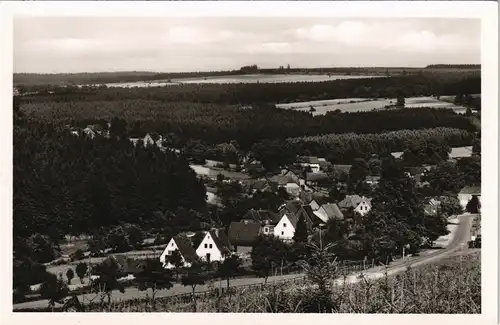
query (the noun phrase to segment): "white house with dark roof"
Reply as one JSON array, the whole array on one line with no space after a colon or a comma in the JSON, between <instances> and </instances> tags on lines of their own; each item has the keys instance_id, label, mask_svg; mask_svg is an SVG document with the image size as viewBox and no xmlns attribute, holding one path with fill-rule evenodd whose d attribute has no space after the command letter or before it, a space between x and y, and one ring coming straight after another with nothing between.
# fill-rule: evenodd
<instances>
[{"instance_id":1,"label":"white house with dark roof","mask_svg":"<svg viewBox=\"0 0 500 325\"><path fill-rule=\"evenodd\" d=\"M207 262L220 261L224 261L226 254L230 252L232 248L227 237L223 231L218 229L214 229L206 232L205 236L196 250L197 256L202 260Z\"/></svg>"},{"instance_id":2,"label":"white house with dark roof","mask_svg":"<svg viewBox=\"0 0 500 325\"><path fill-rule=\"evenodd\" d=\"M175 267L168 261L168 257L172 255L175 250L179 251L183 262L183 267L190 267L192 263L196 258L196 253L193 247L191 241L187 237L179 236L175 236L170 240L162 253L160 257L160 261L166 269L170 269Z\"/></svg>"},{"instance_id":3,"label":"white house with dark roof","mask_svg":"<svg viewBox=\"0 0 500 325\"><path fill-rule=\"evenodd\" d=\"M362 215L366 215L371 209L371 198L364 197L361 197L357 195L347 195L344 200L340 201L338 205L341 209L353 209L353 211L358 213Z\"/></svg>"},{"instance_id":4,"label":"white house with dark roof","mask_svg":"<svg viewBox=\"0 0 500 325\"><path fill-rule=\"evenodd\" d=\"M295 214L289 213L285 213L282 217L278 223L274 228L274 236L279 238L283 240L291 240L293 237L295 232L295 228L298 221L298 219Z\"/></svg>"}]
</instances>

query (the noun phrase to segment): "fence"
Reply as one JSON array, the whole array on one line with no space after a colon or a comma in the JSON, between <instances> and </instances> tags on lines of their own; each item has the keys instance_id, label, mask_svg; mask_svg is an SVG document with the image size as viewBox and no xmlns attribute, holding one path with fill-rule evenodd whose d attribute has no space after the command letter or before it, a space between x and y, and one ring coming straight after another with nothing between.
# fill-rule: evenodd
<instances>
[{"instance_id":1,"label":"fence","mask_svg":"<svg viewBox=\"0 0 500 325\"><path fill-rule=\"evenodd\" d=\"M195 292L194 297L197 299L209 299L226 295L234 294L239 291L247 289L254 291L261 291L270 286L276 285L284 283L291 284L305 283L306 277L303 275L293 278L270 281L266 283L261 282L257 283L233 286L229 287L221 287L203 291ZM193 293L185 293L181 294L165 297L157 298L157 302L167 302L171 301L174 302L188 303L192 301L193 297Z\"/></svg>"}]
</instances>

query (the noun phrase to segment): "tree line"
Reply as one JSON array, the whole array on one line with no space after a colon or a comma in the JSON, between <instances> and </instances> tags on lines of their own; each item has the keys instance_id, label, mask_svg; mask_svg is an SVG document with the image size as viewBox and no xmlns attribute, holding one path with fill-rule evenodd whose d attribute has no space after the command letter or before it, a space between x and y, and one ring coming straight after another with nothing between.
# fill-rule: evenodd
<instances>
[{"instance_id":1,"label":"tree line","mask_svg":"<svg viewBox=\"0 0 500 325\"><path fill-rule=\"evenodd\" d=\"M46 100L72 102L79 100L94 101L113 99L117 100L134 99L151 99L166 102L194 102L232 104L251 104L260 102L271 103L287 103L291 102L355 97L356 98L389 98L417 96L469 94L481 93L481 79L479 75L466 76L451 74L432 75L424 74L401 76L336 80L320 82L275 83L199 84L168 85L163 87L125 88L88 87L84 89L77 87L42 86L36 88L39 93L28 96L31 101L42 101ZM34 90L25 89L29 92Z\"/></svg>"}]
</instances>

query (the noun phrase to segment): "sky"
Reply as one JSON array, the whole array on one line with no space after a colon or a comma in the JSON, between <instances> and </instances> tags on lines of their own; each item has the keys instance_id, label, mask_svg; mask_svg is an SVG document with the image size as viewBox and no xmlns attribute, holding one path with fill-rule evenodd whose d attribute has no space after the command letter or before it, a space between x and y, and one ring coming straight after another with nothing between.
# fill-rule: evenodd
<instances>
[{"instance_id":1,"label":"sky","mask_svg":"<svg viewBox=\"0 0 500 325\"><path fill-rule=\"evenodd\" d=\"M115 17L25 17L14 19L14 73L57 73L123 71L140 71L173 72L231 70L246 65L256 64L263 68L272 68L288 64L292 67L310 68L319 67L373 67L378 66L421 67L430 64L479 64L481 43L480 32L480 21L476 19L427 18L396 19L276 17Z\"/></svg>"}]
</instances>

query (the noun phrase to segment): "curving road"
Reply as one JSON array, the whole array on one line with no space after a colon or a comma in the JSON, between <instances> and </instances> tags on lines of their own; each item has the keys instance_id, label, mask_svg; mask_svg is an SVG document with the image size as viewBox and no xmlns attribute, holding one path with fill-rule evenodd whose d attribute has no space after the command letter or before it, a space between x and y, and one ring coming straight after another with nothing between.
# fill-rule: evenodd
<instances>
[{"instance_id":1,"label":"curving road","mask_svg":"<svg viewBox=\"0 0 500 325\"><path fill-rule=\"evenodd\" d=\"M423 251L419 256L411 257L395 261L388 267L383 266L371 268L363 272L366 278L371 279L382 277L386 272L390 275L405 271L408 266L414 267L433 263L453 255L470 253L467 244L470 238L470 232L473 220L476 215L464 214L459 216L459 224L448 246L444 249ZM112 301L120 301L141 298L145 298L148 291L140 291L136 288L127 288L125 293L113 292ZM159 291L156 296L157 298L192 292L191 287L185 287L180 284L175 284L169 291ZM43 308L48 306L48 300L32 301L13 305L14 310L29 308ZM262 283L265 281L261 278L240 278L230 280L230 286L238 286ZM291 275L276 276L268 277L268 282L290 279L304 276L304 274L289 274ZM86 294L78 296L79 300L87 303L93 299L97 301L96 294ZM346 281L353 283L359 281L359 273L347 276ZM202 292L210 289L208 285L203 285L196 288L196 292ZM212 287L227 286L226 281L214 283ZM344 279L337 279L336 282L339 283Z\"/></svg>"}]
</instances>

